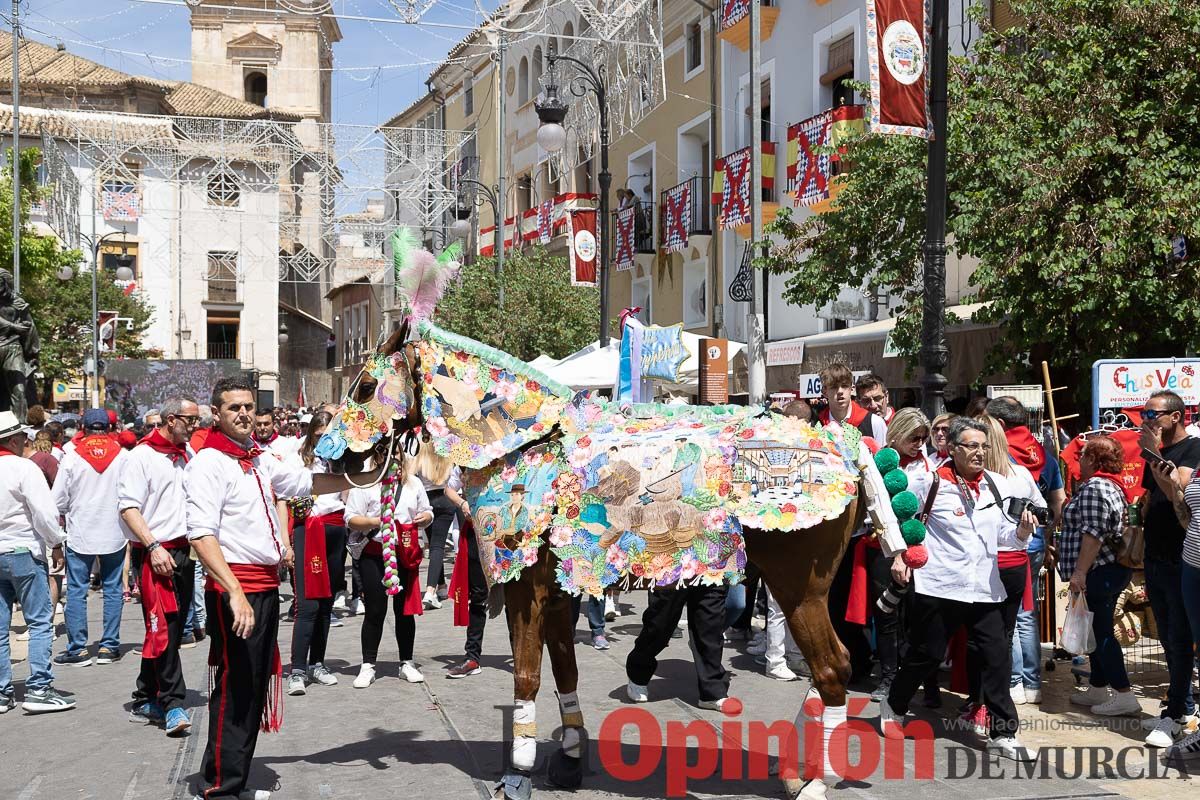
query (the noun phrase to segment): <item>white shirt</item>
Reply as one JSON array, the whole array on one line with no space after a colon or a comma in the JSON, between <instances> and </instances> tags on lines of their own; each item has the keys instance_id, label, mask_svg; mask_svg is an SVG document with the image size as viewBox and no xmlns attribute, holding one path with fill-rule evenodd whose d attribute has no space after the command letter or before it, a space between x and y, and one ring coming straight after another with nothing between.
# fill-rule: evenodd
<instances>
[{"instance_id":1,"label":"white shirt","mask_svg":"<svg viewBox=\"0 0 1200 800\"><path fill-rule=\"evenodd\" d=\"M925 544L929 560L923 567L913 570L915 591L923 595L967 602L1002 602L1007 595L1000 578L997 560L998 543L1003 530L1013 524L1003 515L1003 502L1012 494L1007 479L999 474L988 472L1001 497L994 497L986 479L980 476L980 497L974 498L974 508L965 502L957 482L941 479L926 525L927 533ZM922 509L933 483L933 475L910 474L910 490L916 494Z\"/></svg>"},{"instance_id":2,"label":"white shirt","mask_svg":"<svg viewBox=\"0 0 1200 800\"><path fill-rule=\"evenodd\" d=\"M40 560L45 560L45 549L65 542L66 536L60 526L50 490L40 469L30 460L14 455L0 457L0 553L9 552L17 548L27 548Z\"/></svg>"},{"instance_id":3,"label":"white shirt","mask_svg":"<svg viewBox=\"0 0 1200 800\"><path fill-rule=\"evenodd\" d=\"M396 522L402 524L411 523L424 512L433 512L425 490L418 478L410 475L406 480L396 501L393 517ZM362 489L355 488L350 491L345 505L345 515L347 519L354 516L379 517L381 510L381 486Z\"/></svg>"},{"instance_id":4,"label":"white shirt","mask_svg":"<svg viewBox=\"0 0 1200 800\"><path fill-rule=\"evenodd\" d=\"M118 482L128 453L121 449L103 473L99 473L75 449L63 457L52 493L58 512L67 518L67 544L74 552L86 555L105 555L124 549L127 539L127 531L119 516L117 504Z\"/></svg>"},{"instance_id":5,"label":"white shirt","mask_svg":"<svg viewBox=\"0 0 1200 800\"><path fill-rule=\"evenodd\" d=\"M187 536L185 476L185 459L179 458L174 460L143 443L127 452L118 485L118 511L135 508L139 510L155 540L165 542ZM130 541L139 542L136 536L126 525L126 532ZM189 461L195 455L189 446L187 450Z\"/></svg>"},{"instance_id":6,"label":"white shirt","mask_svg":"<svg viewBox=\"0 0 1200 800\"><path fill-rule=\"evenodd\" d=\"M244 472L237 460L215 449L203 448L190 460L185 471L187 536L193 540L207 536L216 536L227 563L269 565L280 563L282 549L281 526L274 504L275 497L283 499L311 495L313 474L307 470L291 467L270 456L261 455L255 458L251 472Z\"/></svg>"},{"instance_id":7,"label":"white shirt","mask_svg":"<svg viewBox=\"0 0 1200 800\"><path fill-rule=\"evenodd\" d=\"M321 516L343 511L346 506L342 499L343 493L313 495L314 505L309 515L316 516ZM326 462L318 457L313 463L311 467L307 468L314 475L326 473L328 469ZM286 458L284 463L290 463Z\"/></svg>"},{"instance_id":8,"label":"white shirt","mask_svg":"<svg viewBox=\"0 0 1200 800\"><path fill-rule=\"evenodd\" d=\"M1046 507L1046 503L1033 478L1028 469L1018 464L1009 463L1010 474L1007 476L1012 496L1024 499L1039 507ZM1029 539L1020 539L1017 534L1018 517L1016 522L1010 521L1010 527L1004 529L1001 533L998 544L998 551L1008 551L1023 552L1027 550Z\"/></svg>"}]
</instances>

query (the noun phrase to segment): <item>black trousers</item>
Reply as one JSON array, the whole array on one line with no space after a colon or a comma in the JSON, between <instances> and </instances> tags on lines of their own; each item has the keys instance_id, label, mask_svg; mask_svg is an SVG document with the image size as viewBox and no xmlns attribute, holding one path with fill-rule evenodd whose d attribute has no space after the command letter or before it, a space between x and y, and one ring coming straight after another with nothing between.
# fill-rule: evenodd
<instances>
[{"instance_id":1,"label":"black trousers","mask_svg":"<svg viewBox=\"0 0 1200 800\"><path fill-rule=\"evenodd\" d=\"M657 669L657 656L669 645L672 633L677 627L685 606L688 612L688 628L691 648L697 673L700 700L717 700L727 696L730 676L722 664L726 587L697 586L677 589L651 590L642 622L642 628L627 659L626 667L629 680L638 685L647 685Z\"/></svg>"},{"instance_id":2,"label":"black trousers","mask_svg":"<svg viewBox=\"0 0 1200 800\"><path fill-rule=\"evenodd\" d=\"M1018 567L1004 568L999 569L1000 578L1006 592L1006 598L1000 605L1006 640L1012 642L1017 616L1022 604L1026 585L1027 565L1023 564ZM968 699L979 703L981 696L981 681L984 655L979 651L976 640L972 639L968 641L966 665L968 677ZM1011 670L1009 681L1011 686Z\"/></svg>"},{"instance_id":3,"label":"black trousers","mask_svg":"<svg viewBox=\"0 0 1200 800\"><path fill-rule=\"evenodd\" d=\"M360 635L363 663L377 664L378 650L383 636L383 624L386 617L389 597L383 584L383 561L381 556L364 553L359 561L363 584L364 617ZM395 625L395 632L400 662L412 660L415 638L415 617L402 614L410 572L399 566L401 591L391 597L391 601Z\"/></svg>"},{"instance_id":4,"label":"black trousers","mask_svg":"<svg viewBox=\"0 0 1200 800\"><path fill-rule=\"evenodd\" d=\"M487 605L489 590L479 557L477 540L473 531L469 528L461 534L459 547L467 546L468 584L468 597L469 617L466 634L465 657L477 661L481 658L484 632L487 620Z\"/></svg>"},{"instance_id":5,"label":"black trousers","mask_svg":"<svg viewBox=\"0 0 1200 800\"><path fill-rule=\"evenodd\" d=\"M303 524L293 528L293 544L297 574L295 584L296 617L294 622L291 646L291 668L293 672L305 672L309 666L323 662L327 647L334 596L345 588L345 570L347 529L343 526L325 525L325 554L329 570L331 593L329 598L309 599L304 596L304 578L303 571L307 550Z\"/></svg>"},{"instance_id":6,"label":"black trousers","mask_svg":"<svg viewBox=\"0 0 1200 800\"><path fill-rule=\"evenodd\" d=\"M981 653L981 699L988 708L992 737L1016 735L1018 718L1009 690L1011 670L1011 633L1006 638L1000 603L970 603L928 596L913 592L909 622L909 649L889 692L888 703L897 713L905 713L918 687L940 663L944 656L950 636L962 625L967 625L969 637Z\"/></svg>"},{"instance_id":7,"label":"black trousers","mask_svg":"<svg viewBox=\"0 0 1200 800\"><path fill-rule=\"evenodd\" d=\"M438 587L446 582L444 564L446 545L451 525L458 514L459 510L451 500L446 497L443 489L434 489L427 492L433 512L433 519L426 531L429 549L428 556L429 560L426 583L427 587Z\"/></svg>"},{"instance_id":8,"label":"black trousers","mask_svg":"<svg viewBox=\"0 0 1200 800\"><path fill-rule=\"evenodd\" d=\"M190 557L190 550L186 549L165 550L172 557L174 564L172 581L178 612L167 614L168 647L157 659L142 658L133 698L135 704L149 701L158 703L165 710L182 707L186 693L186 688L180 656L180 646L184 626L193 597L194 577L194 562ZM149 607L144 598L141 605L144 620L149 626ZM144 553L143 548L134 548L133 553Z\"/></svg>"},{"instance_id":9,"label":"black trousers","mask_svg":"<svg viewBox=\"0 0 1200 800\"><path fill-rule=\"evenodd\" d=\"M872 668L870 646L867 640L864 626L849 622L846 618L853 572L853 550L857 542L857 537L850 541L849 547L844 554L830 587L829 600L829 613L833 627L843 645L847 648L850 658L852 680L857 681L869 676Z\"/></svg>"},{"instance_id":10,"label":"black trousers","mask_svg":"<svg viewBox=\"0 0 1200 800\"><path fill-rule=\"evenodd\" d=\"M209 724L208 739L201 766L201 776L210 788L202 793L205 800L238 796L245 788L268 697L268 688L274 675L279 617L279 592L273 589L265 592L248 593L246 597L254 613L254 626L248 639L239 637L232 630L232 614L227 594L210 591L206 592L207 621L211 644L209 662L215 669L209 700Z\"/></svg>"},{"instance_id":11,"label":"black trousers","mask_svg":"<svg viewBox=\"0 0 1200 800\"><path fill-rule=\"evenodd\" d=\"M899 667L899 655L902 644L903 618L904 602L892 614L882 614L876 607L877 599L891 586L891 573L892 559L883 555L882 550L873 548L866 548L866 565L869 577L868 610L873 619L875 629L876 651L881 666L881 679L893 679Z\"/></svg>"}]
</instances>

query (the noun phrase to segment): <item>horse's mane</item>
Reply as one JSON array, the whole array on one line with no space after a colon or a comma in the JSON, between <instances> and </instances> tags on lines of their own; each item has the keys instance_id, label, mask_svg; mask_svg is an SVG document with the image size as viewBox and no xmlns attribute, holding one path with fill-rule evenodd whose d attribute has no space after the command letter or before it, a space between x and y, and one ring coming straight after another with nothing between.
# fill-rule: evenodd
<instances>
[{"instance_id":1,"label":"horse's mane","mask_svg":"<svg viewBox=\"0 0 1200 800\"><path fill-rule=\"evenodd\" d=\"M535 380L543 387L565 400L572 400L577 393L569 387L556 381L530 364L506 352L463 335L442 328L429 321L421 321L418 326L418 333L421 338L441 345L447 348L465 352L475 356L489 365Z\"/></svg>"}]
</instances>

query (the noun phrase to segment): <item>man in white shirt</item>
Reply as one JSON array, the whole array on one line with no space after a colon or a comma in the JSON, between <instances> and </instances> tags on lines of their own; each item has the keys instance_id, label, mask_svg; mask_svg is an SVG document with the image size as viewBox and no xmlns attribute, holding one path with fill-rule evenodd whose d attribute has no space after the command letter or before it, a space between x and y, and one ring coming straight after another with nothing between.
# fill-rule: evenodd
<instances>
[{"instance_id":1,"label":"man in white shirt","mask_svg":"<svg viewBox=\"0 0 1200 800\"><path fill-rule=\"evenodd\" d=\"M347 475L315 474L264 455L251 443L255 417L254 387L239 377L218 381L212 393L212 406L217 423L185 470L188 538L207 571L206 602L211 651L208 663L216 665L209 700L209 731L201 771L204 798L237 797L243 793L260 729L277 731L282 721L282 665L277 647L279 563L292 564L289 534L280 524L274 500L317 494L335 494L351 487ZM378 470L354 477L359 484L371 483L381 477ZM260 789L243 795L263 800L271 794Z\"/></svg>"},{"instance_id":2,"label":"man in white shirt","mask_svg":"<svg viewBox=\"0 0 1200 800\"><path fill-rule=\"evenodd\" d=\"M52 688L53 677L50 659L53 639L52 614L46 565L48 549L56 570L63 561L62 542L66 539L53 510L53 502L43 474L33 462L21 457L26 443L26 433L14 413L0 411L0 602L0 715L15 707L9 636L13 603L19 601L29 631L28 656L30 675L25 684L24 710L34 713L66 710L75 706L75 696Z\"/></svg>"},{"instance_id":3,"label":"man in white shirt","mask_svg":"<svg viewBox=\"0 0 1200 800\"><path fill-rule=\"evenodd\" d=\"M63 458L52 492L57 511L67 518L66 568L67 576L67 597L65 615L68 637L68 649L53 659L57 665L89 666L92 662L88 649L87 601L92 565L98 558L103 600L103 629L95 661L98 665L113 663L120 659L120 623L123 610L122 575L127 540L117 510L117 486L125 452L110 431L109 414L103 409L89 409L84 416L84 435Z\"/></svg>"},{"instance_id":4,"label":"man in white shirt","mask_svg":"<svg viewBox=\"0 0 1200 800\"><path fill-rule=\"evenodd\" d=\"M890 424L896 412L890 405L890 399L887 387L879 376L872 373L869 373L860 377L855 383L855 391L857 403L880 419L886 424Z\"/></svg>"},{"instance_id":5,"label":"man in white shirt","mask_svg":"<svg viewBox=\"0 0 1200 800\"><path fill-rule=\"evenodd\" d=\"M987 425L981 421L959 417L949 431L951 459L932 475L912 473L910 488L922 503L921 515L925 515L927 563L915 571L906 567L898 554L891 569L897 582L913 581L913 594L908 611L909 650L886 699L880 703L880 722L884 737L903 739L902 723L916 689L940 664L950 638L960 626L966 625L972 644L978 648L982 662L982 699L989 713L991 728L986 750L1021 762L1033 759L1015 736L1020 722L1008 687L1011 668L1011 637L1006 635L1001 605L1006 597L997 559L1000 539L1014 527L1005 506L1013 493L1005 477L984 469L987 450ZM1017 534L1027 540L1037 521L1028 511L1021 513Z\"/></svg>"},{"instance_id":6,"label":"man in white shirt","mask_svg":"<svg viewBox=\"0 0 1200 800\"><path fill-rule=\"evenodd\" d=\"M118 485L118 508L131 543L141 556L141 603L147 630L130 720L164 726L169 737L181 735L191 727L190 717L183 707L186 691L180 655L183 628L193 596L194 566L187 534L184 480L186 464L193 454L187 444L200 418L196 402L179 396L166 399L160 408L161 423L127 454Z\"/></svg>"}]
</instances>

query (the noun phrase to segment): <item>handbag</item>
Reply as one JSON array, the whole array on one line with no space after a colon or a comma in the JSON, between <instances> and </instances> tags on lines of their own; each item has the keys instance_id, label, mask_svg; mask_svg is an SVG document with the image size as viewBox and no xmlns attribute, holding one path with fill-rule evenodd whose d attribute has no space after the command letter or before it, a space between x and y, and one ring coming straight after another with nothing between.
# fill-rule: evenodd
<instances>
[{"instance_id":1,"label":"handbag","mask_svg":"<svg viewBox=\"0 0 1200 800\"><path fill-rule=\"evenodd\" d=\"M1143 568L1145 545L1144 527L1140 523L1140 508L1135 503L1126 507L1124 524L1118 537L1113 545L1117 555L1116 560L1118 564L1136 570Z\"/></svg>"}]
</instances>

